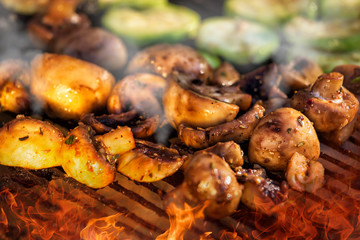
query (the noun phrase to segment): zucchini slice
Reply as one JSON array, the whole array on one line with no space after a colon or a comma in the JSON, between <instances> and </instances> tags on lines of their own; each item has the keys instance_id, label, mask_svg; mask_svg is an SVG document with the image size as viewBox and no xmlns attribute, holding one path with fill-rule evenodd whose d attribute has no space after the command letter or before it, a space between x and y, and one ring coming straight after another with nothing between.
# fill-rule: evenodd
<instances>
[{"instance_id":1,"label":"zucchini slice","mask_svg":"<svg viewBox=\"0 0 360 240\"><path fill-rule=\"evenodd\" d=\"M142 9L157 6L164 6L169 2L166 0L98 0L99 7L102 8L110 6L115 6L130 7Z\"/></svg>"},{"instance_id":2,"label":"zucchini slice","mask_svg":"<svg viewBox=\"0 0 360 240\"><path fill-rule=\"evenodd\" d=\"M224 9L225 15L233 17L235 16L254 21L270 26L276 26L286 21L305 9L309 4L309 0L294 0L290 1L278 0L238 0L226 0L224 5Z\"/></svg>"},{"instance_id":3,"label":"zucchini slice","mask_svg":"<svg viewBox=\"0 0 360 240\"><path fill-rule=\"evenodd\" d=\"M173 5L168 5L164 7L157 7L141 10L137 10L129 8L114 8L105 13L102 20L104 26L114 33L119 35L126 41L142 46L162 42L174 43L195 35L200 22L200 17L197 13L190 9L185 7Z\"/></svg>"},{"instance_id":4,"label":"zucchini slice","mask_svg":"<svg viewBox=\"0 0 360 240\"><path fill-rule=\"evenodd\" d=\"M197 47L212 54L218 55L231 62L237 64L258 64L263 62L269 58L279 45L279 39L276 33L264 26L256 23L243 20L225 17L215 17L204 20L200 27L196 41Z\"/></svg>"},{"instance_id":5,"label":"zucchini slice","mask_svg":"<svg viewBox=\"0 0 360 240\"><path fill-rule=\"evenodd\" d=\"M336 20L328 21L315 21L299 17L289 23L284 29L285 38L291 43L298 45L309 46L323 51L340 52L347 52L360 50L360 21L340 21Z\"/></svg>"}]
</instances>

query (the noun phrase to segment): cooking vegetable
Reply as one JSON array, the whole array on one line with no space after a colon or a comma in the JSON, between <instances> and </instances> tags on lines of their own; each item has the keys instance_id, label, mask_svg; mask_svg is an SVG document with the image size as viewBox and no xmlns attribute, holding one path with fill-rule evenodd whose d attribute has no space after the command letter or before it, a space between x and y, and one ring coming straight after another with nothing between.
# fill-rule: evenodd
<instances>
[{"instance_id":1,"label":"cooking vegetable","mask_svg":"<svg viewBox=\"0 0 360 240\"><path fill-rule=\"evenodd\" d=\"M98 0L98 3L100 7L109 7L122 6L138 8L142 9L145 8L157 6L163 6L167 5L168 1L166 0Z\"/></svg>"},{"instance_id":2,"label":"cooking vegetable","mask_svg":"<svg viewBox=\"0 0 360 240\"><path fill-rule=\"evenodd\" d=\"M171 148L167 148L161 145L146 141L141 140L137 140L136 143L136 148L135 148L120 155L116 162L118 162L117 169L120 172L131 179L140 182L151 182L158 181L166 177L171 175L177 171L182 165L184 161L183 157L179 154L177 150Z\"/></svg>"},{"instance_id":3,"label":"cooking vegetable","mask_svg":"<svg viewBox=\"0 0 360 240\"><path fill-rule=\"evenodd\" d=\"M111 93L108 99L107 104L107 108L110 113L118 114L125 111L130 106L131 109L135 109L138 113L143 114L146 116L162 115L163 110L162 109L161 102L162 96L166 86L166 80L159 76L151 74L145 73L138 73L140 74L129 75L124 78L116 84Z\"/></svg>"},{"instance_id":4,"label":"cooking vegetable","mask_svg":"<svg viewBox=\"0 0 360 240\"><path fill-rule=\"evenodd\" d=\"M359 108L359 103L356 97L344 87L342 86L344 78L342 74L335 72L321 75L314 84L311 89L303 90L298 91L293 97L291 103L292 106L305 114L314 124L315 129L320 132L330 132L339 129L341 129L351 122L354 118Z\"/></svg>"},{"instance_id":5,"label":"cooking vegetable","mask_svg":"<svg viewBox=\"0 0 360 240\"><path fill-rule=\"evenodd\" d=\"M63 119L79 119L82 114L99 110L106 106L106 101L115 82L114 78L109 72L102 68L90 63L65 55L59 55L46 53L41 55L37 55L32 61L31 67L32 73L31 92L36 96L38 101L45 109L48 115Z\"/></svg>"},{"instance_id":6,"label":"cooking vegetable","mask_svg":"<svg viewBox=\"0 0 360 240\"><path fill-rule=\"evenodd\" d=\"M188 46L177 44L172 45L168 44L158 44L144 49L135 55L128 65L127 72L129 73L148 72L158 74L165 78L173 74L181 73L192 79L197 79L205 82L212 77L212 69L210 65L202 55L194 49Z\"/></svg>"},{"instance_id":7,"label":"cooking vegetable","mask_svg":"<svg viewBox=\"0 0 360 240\"><path fill-rule=\"evenodd\" d=\"M62 145L59 157L62 162L62 166L66 174L78 181L92 188L101 188L106 186L114 180L115 176L115 167L107 161L107 151L102 148L100 144L96 144L96 142L93 138L93 131L91 128L84 125L80 125L70 131L65 141ZM104 137L107 139L110 137Z\"/></svg>"},{"instance_id":8,"label":"cooking vegetable","mask_svg":"<svg viewBox=\"0 0 360 240\"><path fill-rule=\"evenodd\" d=\"M117 34L121 36L130 43L142 46L160 42L177 42L186 38L194 36L199 25L200 17L197 13L185 7L173 5L168 5L163 7L155 7L142 10L137 10L129 8L114 8L107 11L103 17L102 22L105 27Z\"/></svg>"},{"instance_id":9,"label":"cooking vegetable","mask_svg":"<svg viewBox=\"0 0 360 240\"><path fill-rule=\"evenodd\" d=\"M31 169L40 169L60 166L63 160L59 156L61 146L64 139L64 136L61 131L52 125L50 123L18 115L20 116L4 125L0 130L0 164L4 165L21 167Z\"/></svg>"},{"instance_id":10,"label":"cooking vegetable","mask_svg":"<svg viewBox=\"0 0 360 240\"><path fill-rule=\"evenodd\" d=\"M296 152L290 159L287 167L286 174L286 178L288 182L290 187L298 191L303 192L303 191L310 192L314 192L323 186L324 182L324 167L320 162L314 161L308 159L303 155Z\"/></svg>"},{"instance_id":11,"label":"cooking vegetable","mask_svg":"<svg viewBox=\"0 0 360 240\"><path fill-rule=\"evenodd\" d=\"M259 124L256 127L250 139L248 152L250 162L259 164L269 170L278 171L285 171L289 160L295 152L301 153L310 160L318 160L320 153L320 144L317 135L313 126L309 119L299 111L291 108L280 108L270 113L260 120Z\"/></svg>"},{"instance_id":12,"label":"cooking vegetable","mask_svg":"<svg viewBox=\"0 0 360 240\"><path fill-rule=\"evenodd\" d=\"M335 19L330 21L316 21L300 17L299 17L294 19L285 26L284 31L285 36L288 41L296 45L303 45L312 47L320 50L338 52L353 51L360 50L359 42L360 40L360 20L346 22Z\"/></svg>"},{"instance_id":13,"label":"cooking vegetable","mask_svg":"<svg viewBox=\"0 0 360 240\"><path fill-rule=\"evenodd\" d=\"M208 127L217 125L224 122L233 120L236 116L239 110L238 105L223 102L203 96L192 91L184 88L174 80L171 80L164 94L163 100L164 110L166 116L170 124L175 128L181 123L194 127Z\"/></svg>"},{"instance_id":14,"label":"cooking vegetable","mask_svg":"<svg viewBox=\"0 0 360 240\"><path fill-rule=\"evenodd\" d=\"M273 26L277 26L282 23L288 20L303 10L309 4L307 0L284 1L282 0L269 0L265 1L261 0L254 0L250 1L244 0L226 0L224 7L225 15L233 17L239 17L250 20L258 22L266 25Z\"/></svg>"},{"instance_id":15,"label":"cooking vegetable","mask_svg":"<svg viewBox=\"0 0 360 240\"><path fill-rule=\"evenodd\" d=\"M214 17L204 20L200 27L196 41L197 46L201 49L208 52L222 57L231 62L238 64L258 64L268 59L279 46L279 39L276 33L262 25L244 20L222 17Z\"/></svg>"}]
</instances>

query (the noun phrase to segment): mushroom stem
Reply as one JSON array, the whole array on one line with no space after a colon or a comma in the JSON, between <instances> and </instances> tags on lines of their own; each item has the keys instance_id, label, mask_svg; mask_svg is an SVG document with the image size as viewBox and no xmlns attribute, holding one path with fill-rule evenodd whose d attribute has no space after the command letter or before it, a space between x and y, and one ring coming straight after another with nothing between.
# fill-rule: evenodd
<instances>
[{"instance_id":1,"label":"mushroom stem","mask_svg":"<svg viewBox=\"0 0 360 240\"><path fill-rule=\"evenodd\" d=\"M320 75L316 82L314 84L312 88L312 91L315 96L318 96L328 100L341 98L342 90L342 86L344 78L345 77L341 74L336 72L332 72L332 73Z\"/></svg>"}]
</instances>

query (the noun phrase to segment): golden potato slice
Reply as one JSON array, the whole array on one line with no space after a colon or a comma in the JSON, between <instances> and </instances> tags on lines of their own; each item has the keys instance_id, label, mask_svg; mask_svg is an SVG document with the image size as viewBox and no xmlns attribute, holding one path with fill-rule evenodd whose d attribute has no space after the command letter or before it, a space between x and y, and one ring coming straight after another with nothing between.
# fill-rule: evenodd
<instances>
[{"instance_id":1,"label":"golden potato slice","mask_svg":"<svg viewBox=\"0 0 360 240\"><path fill-rule=\"evenodd\" d=\"M113 76L107 71L102 68L90 63L68 56L45 53L34 58L31 65L32 71L32 76L31 91L43 105L48 115L64 119L80 119L81 114L93 112L106 106L106 102L115 81Z\"/></svg>"},{"instance_id":2,"label":"golden potato slice","mask_svg":"<svg viewBox=\"0 0 360 240\"><path fill-rule=\"evenodd\" d=\"M117 128L103 135L96 136L95 138L97 142L100 142L101 146L105 148L107 153L112 155L121 154L122 154L134 148L135 148L135 142L131 128L126 126L118 126Z\"/></svg>"},{"instance_id":3,"label":"golden potato slice","mask_svg":"<svg viewBox=\"0 0 360 240\"><path fill-rule=\"evenodd\" d=\"M94 144L95 143L92 139L91 134L92 129L84 125L80 125L69 132L69 133L62 145L60 156L62 160L62 167L69 176L86 185L93 188L101 188L106 186L114 180L115 174L115 168L106 159L105 155L98 151Z\"/></svg>"},{"instance_id":4,"label":"golden potato slice","mask_svg":"<svg viewBox=\"0 0 360 240\"><path fill-rule=\"evenodd\" d=\"M50 123L20 116L6 124L0 129L0 164L20 167L32 169L39 169L52 167L61 165L61 159L59 156L61 145L64 139L62 132L52 125Z\"/></svg>"},{"instance_id":5,"label":"golden potato slice","mask_svg":"<svg viewBox=\"0 0 360 240\"><path fill-rule=\"evenodd\" d=\"M171 80L164 94L163 100L164 110L165 114L171 124L175 129L181 123L188 126L195 127L200 127L204 128L213 126L233 120L236 116L240 108L236 105L223 102L200 95L190 90L183 89L175 80Z\"/></svg>"}]
</instances>

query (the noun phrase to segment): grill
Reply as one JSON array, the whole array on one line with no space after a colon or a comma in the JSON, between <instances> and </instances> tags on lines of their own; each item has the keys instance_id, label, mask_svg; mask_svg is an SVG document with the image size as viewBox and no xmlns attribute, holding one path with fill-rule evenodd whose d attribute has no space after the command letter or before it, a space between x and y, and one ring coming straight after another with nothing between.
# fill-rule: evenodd
<instances>
[{"instance_id":1,"label":"grill","mask_svg":"<svg viewBox=\"0 0 360 240\"><path fill-rule=\"evenodd\" d=\"M86 187L66 175L60 167L36 171L4 166L0 166L0 239L154 239L170 228L169 217L163 207L162 200L166 193L172 190L182 182L183 176L180 172L161 181L150 183L141 183L135 182L118 173L114 182L105 188L97 190ZM322 141L320 161L325 167L326 185L315 193L299 193L290 189L289 198L276 217L253 211L241 205L236 213L220 220L196 219L183 238L188 239L286 239L360 239L360 132L356 131L346 143L341 147ZM4 54L0 56L0 61L8 55L30 59L37 52L28 42L24 42L25 37L20 37L9 30L14 28L23 35L25 30L23 23L28 19L20 19L20 26L14 23L16 19L11 19L10 28L4 16L9 15L0 7L0 31L10 34L0 34L0 49ZM194 8L205 17L212 15L221 15L221 8L223 1L214 1L210 4L204 4L202 0L192 1L179 1L174 2ZM4 48L10 44L15 44L10 49Z\"/></svg>"},{"instance_id":2,"label":"grill","mask_svg":"<svg viewBox=\"0 0 360 240\"><path fill-rule=\"evenodd\" d=\"M162 197L182 181L182 174L178 173L161 181L153 183L137 183L118 173L115 182L103 189L95 190L87 187L66 176L62 170L56 168L34 171L11 167L1 166L0 173L1 198L0 237L6 239L26 239L30 236L40 237L47 239L79 239L81 229L83 239L92 239L90 233L107 234L108 239L115 237L122 239L154 239L168 229L170 225L168 216L162 206ZM283 210L284 214L276 217L252 211L242 205L234 215L216 221L210 219L196 220L192 227L186 232L185 239L213 238L218 239L252 239L275 238L281 239L287 237L302 239L356 239L360 237L360 223L359 219L360 205L360 187L359 183L360 169L360 132L356 131L348 141L341 147L322 142L321 146L322 152L319 160L324 166L326 170L326 183L324 187L314 194L307 193L303 194L290 190L289 198ZM88 224L90 219L98 219L92 224ZM45 233L50 237L46 238Z\"/></svg>"}]
</instances>

